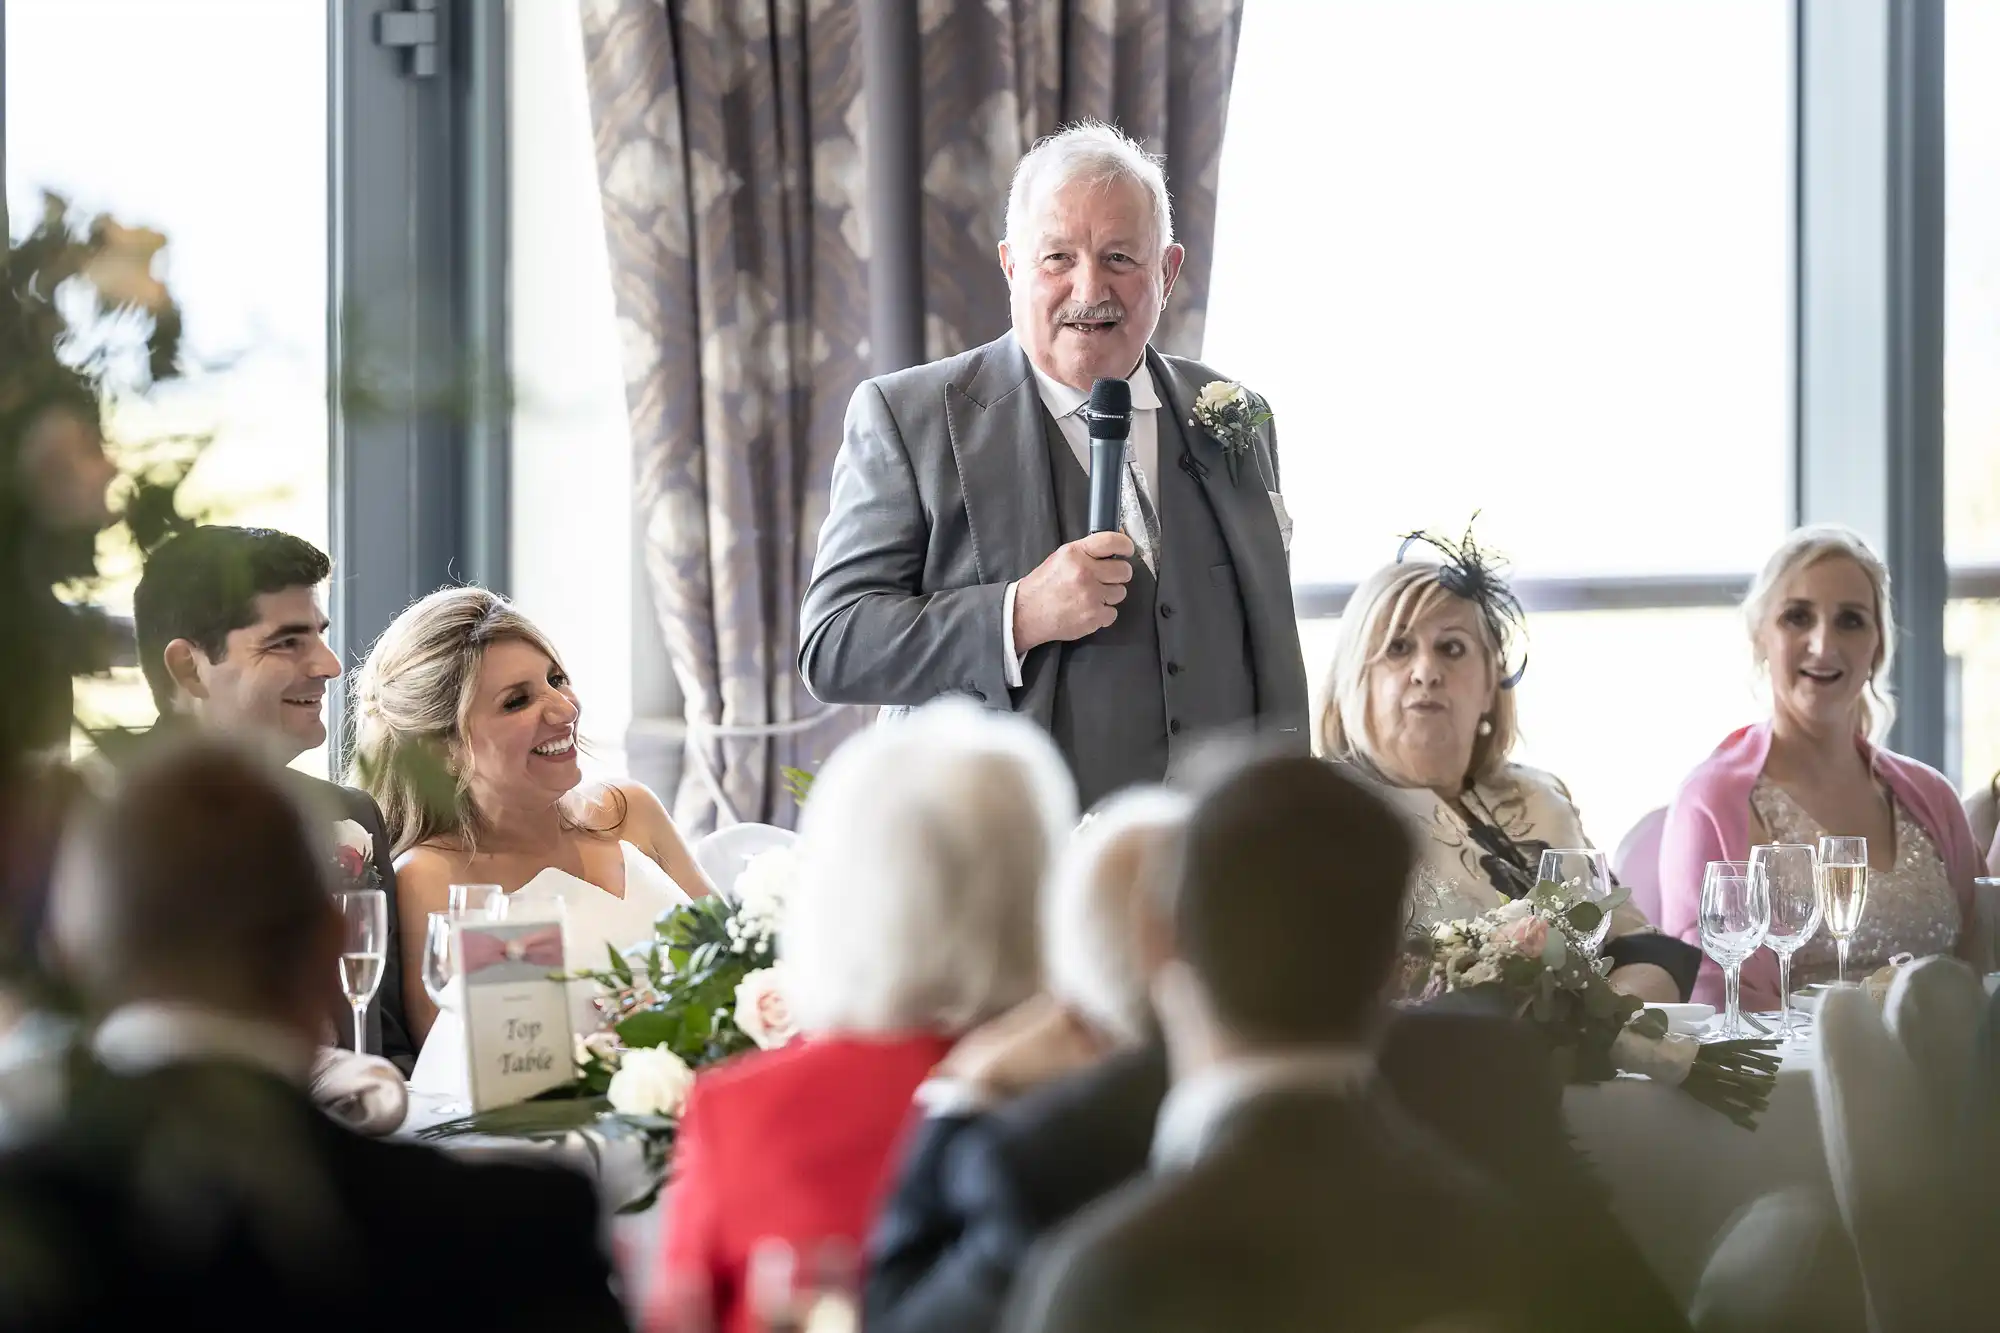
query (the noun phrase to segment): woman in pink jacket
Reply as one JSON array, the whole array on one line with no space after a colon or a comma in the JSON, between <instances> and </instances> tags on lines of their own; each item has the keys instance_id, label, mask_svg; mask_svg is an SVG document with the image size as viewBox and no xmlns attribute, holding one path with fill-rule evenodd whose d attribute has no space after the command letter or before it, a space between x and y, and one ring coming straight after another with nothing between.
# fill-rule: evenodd
<instances>
[{"instance_id":1,"label":"woman in pink jacket","mask_svg":"<svg viewBox=\"0 0 2000 1333\"><path fill-rule=\"evenodd\" d=\"M1767 562L1744 604L1754 660L1769 676L1772 718L1733 733L1688 777L1670 809L1661 847L1662 929L1699 946L1699 900L1707 862L1747 860L1751 846L1766 842L1815 843L1824 834L1861 835L1868 840L1870 872L1865 913L1850 946L1849 977L1858 979L1900 952L1924 955L1960 952L1970 945L1977 857L1967 818L1949 781L1925 764L1871 744L1888 731L1894 708L1884 689L1896 638L1887 569L1860 537L1843 527L1819 526L1796 530ZM1752 1011L1779 1007L1776 957L1761 949L1742 967L1742 1007ZM1794 985L1833 979L1835 944L1824 929L1792 959ZM1695 997L1720 1004L1723 975L1705 960Z\"/></svg>"}]
</instances>

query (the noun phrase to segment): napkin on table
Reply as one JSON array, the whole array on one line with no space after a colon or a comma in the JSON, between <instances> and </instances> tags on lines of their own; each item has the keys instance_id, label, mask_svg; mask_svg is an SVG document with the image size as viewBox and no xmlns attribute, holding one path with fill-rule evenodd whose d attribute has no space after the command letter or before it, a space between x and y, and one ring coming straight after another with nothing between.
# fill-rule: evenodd
<instances>
[{"instance_id":1,"label":"napkin on table","mask_svg":"<svg viewBox=\"0 0 2000 1333\"><path fill-rule=\"evenodd\" d=\"M317 1053L310 1080L310 1096L323 1112L355 1132L376 1137L391 1134L404 1123L408 1108L408 1087L399 1071L388 1060L331 1047L320 1047Z\"/></svg>"}]
</instances>

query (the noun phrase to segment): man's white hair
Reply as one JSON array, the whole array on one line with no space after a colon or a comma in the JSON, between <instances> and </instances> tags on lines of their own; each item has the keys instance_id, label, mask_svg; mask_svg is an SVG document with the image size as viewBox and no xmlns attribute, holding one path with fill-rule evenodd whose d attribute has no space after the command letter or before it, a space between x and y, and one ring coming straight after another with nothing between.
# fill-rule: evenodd
<instances>
[{"instance_id":1,"label":"man's white hair","mask_svg":"<svg viewBox=\"0 0 2000 1333\"><path fill-rule=\"evenodd\" d=\"M1174 242L1171 203L1160 159L1114 126L1086 119L1040 141L1017 163L1007 203L1004 236L1011 251L1019 252L1034 241L1030 231L1042 201L1065 186L1082 180L1100 186L1127 179L1144 187L1151 200L1156 224L1155 247L1147 262L1157 262Z\"/></svg>"},{"instance_id":2,"label":"man's white hair","mask_svg":"<svg viewBox=\"0 0 2000 1333\"><path fill-rule=\"evenodd\" d=\"M1129 1045L1142 1041L1150 1027L1149 981L1138 928L1146 913L1157 913L1163 898L1156 881L1171 869L1171 851L1192 806L1186 795L1160 788L1144 788L1122 794L1104 805L1078 829L1057 867L1042 908L1042 935L1049 992L1101 1031Z\"/></svg>"},{"instance_id":3,"label":"man's white hair","mask_svg":"<svg viewBox=\"0 0 2000 1333\"><path fill-rule=\"evenodd\" d=\"M779 943L788 1006L803 1032L963 1031L1029 997L1040 983L1036 908L1055 853L1078 815L1073 781L1048 735L1025 719L946 701L862 733L838 749L816 777L800 823L798 880L785 906Z\"/></svg>"}]
</instances>

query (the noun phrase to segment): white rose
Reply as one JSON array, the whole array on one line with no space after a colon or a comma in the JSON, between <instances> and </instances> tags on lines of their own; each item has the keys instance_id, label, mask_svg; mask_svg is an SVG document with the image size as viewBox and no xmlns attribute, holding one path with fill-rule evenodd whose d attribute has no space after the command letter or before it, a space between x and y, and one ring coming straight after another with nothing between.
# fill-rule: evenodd
<instances>
[{"instance_id":1,"label":"white rose","mask_svg":"<svg viewBox=\"0 0 2000 1333\"><path fill-rule=\"evenodd\" d=\"M1203 387L1198 396L1196 406L1198 411L1211 412L1219 411L1242 397L1244 392L1239 384L1226 381L1213 381Z\"/></svg>"},{"instance_id":2,"label":"white rose","mask_svg":"<svg viewBox=\"0 0 2000 1333\"><path fill-rule=\"evenodd\" d=\"M1497 925L1504 925L1533 914L1534 906L1528 899L1524 898L1510 901L1493 911L1490 920Z\"/></svg>"},{"instance_id":3,"label":"white rose","mask_svg":"<svg viewBox=\"0 0 2000 1333\"><path fill-rule=\"evenodd\" d=\"M740 913L752 919L775 921L796 879L797 869L796 857L790 848L772 848L749 859L738 874L733 887Z\"/></svg>"},{"instance_id":4,"label":"white rose","mask_svg":"<svg viewBox=\"0 0 2000 1333\"><path fill-rule=\"evenodd\" d=\"M784 997L781 977L776 966L750 972L736 988L733 1015L736 1024L760 1049L771 1049L784 1045L798 1034Z\"/></svg>"},{"instance_id":5,"label":"white rose","mask_svg":"<svg viewBox=\"0 0 2000 1333\"><path fill-rule=\"evenodd\" d=\"M339 820L333 826L334 840L337 848L359 852L364 857L372 857L373 851L372 838L364 826L354 820Z\"/></svg>"},{"instance_id":6,"label":"white rose","mask_svg":"<svg viewBox=\"0 0 2000 1333\"><path fill-rule=\"evenodd\" d=\"M612 1109L622 1114L674 1117L681 1112L695 1079L694 1073L682 1059L663 1046L627 1050L606 1091Z\"/></svg>"}]
</instances>

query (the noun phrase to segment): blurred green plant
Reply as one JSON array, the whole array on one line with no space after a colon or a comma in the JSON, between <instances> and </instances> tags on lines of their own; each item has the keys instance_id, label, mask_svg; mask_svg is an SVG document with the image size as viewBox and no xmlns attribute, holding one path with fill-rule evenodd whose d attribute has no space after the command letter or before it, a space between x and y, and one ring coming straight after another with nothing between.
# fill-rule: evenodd
<instances>
[{"instance_id":1,"label":"blurred green plant","mask_svg":"<svg viewBox=\"0 0 2000 1333\"><path fill-rule=\"evenodd\" d=\"M184 438L170 450L145 454L143 464L122 479L104 448L104 422L120 400L182 376L182 315L152 265L167 239L157 231L123 226L107 215L80 221L61 197L45 193L41 213L25 236L0 239L0 553L0 854L0 976L21 976L31 967L31 940L65 801L50 801L49 792L79 789L62 768L75 718L73 680L110 670L121 639L96 601L99 533L121 523L141 552L194 521L180 513L177 495L203 442Z\"/></svg>"}]
</instances>

